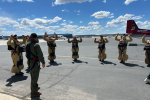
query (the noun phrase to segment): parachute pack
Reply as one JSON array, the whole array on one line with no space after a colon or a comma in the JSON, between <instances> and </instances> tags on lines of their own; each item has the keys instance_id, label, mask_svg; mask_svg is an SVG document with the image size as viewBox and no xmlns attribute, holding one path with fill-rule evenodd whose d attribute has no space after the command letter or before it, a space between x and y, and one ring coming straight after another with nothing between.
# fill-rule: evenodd
<instances>
[{"instance_id":1,"label":"parachute pack","mask_svg":"<svg viewBox=\"0 0 150 100\"><path fill-rule=\"evenodd\" d=\"M100 48L104 49L105 47L105 45L104 40L98 44L98 48L100 49Z\"/></svg>"},{"instance_id":2,"label":"parachute pack","mask_svg":"<svg viewBox=\"0 0 150 100\"><path fill-rule=\"evenodd\" d=\"M124 42L126 41L120 41L118 45L118 47L126 47L127 45L128 44Z\"/></svg>"},{"instance_id":3,"label":"parachute pack","mask_svg":"<svg viewBox=\"0 0 150 100\"><path fill-rule=\"evenodd\" d=\"M17 45L17 44L14 40L15 48L14 48L10 45L8 45L8 50L12 51L16 51L16 50L18 46L18 51L21 52L25 52L25 45Z\"/></svg>"},{"instance_id":4,"label":"parachute pack","mask_svg":"<svg viewBox=\"0 0 150 100\"><path fill-rule=\"evenodd\" d=\"M150 50L150 44L146 44L148 45L145 45L144 50Z\"/></svg>"},{"instance_id":5,"label":"parachute pack","mask_svg":"<svg viewBox=\"0 0 150 100\"><path fill-rule=\"evenodd\" d=\"M73 47L78 47L78 43L76 39L75 42L73 39L72 46Z\"/></svg>"},{"instance_id":6,"label":"parachute pack","mask_svg":"<svg viewBox=\"0 0 150 100\"><path fill-rule=\"evenodd\" d=\"M52 40L53 41L49 41L49 44L47 41L47 45L50 47L56 47L56 43Z\"/></svg>"}]
</instances>

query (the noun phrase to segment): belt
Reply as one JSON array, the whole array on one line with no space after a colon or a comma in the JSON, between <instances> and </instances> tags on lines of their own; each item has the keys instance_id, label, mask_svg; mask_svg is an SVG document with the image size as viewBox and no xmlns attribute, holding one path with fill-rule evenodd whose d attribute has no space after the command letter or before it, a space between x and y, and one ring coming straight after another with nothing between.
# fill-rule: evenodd
<instances>
[{"instance_id":1,"label":"belt","mask_svg":"<svg viewBox=\"0 0 150 100\"><path fill-rule=\"evenodd\" d=\"M17 53L17 51L16 51L12 51L10 52Z\"/></svg>"},{"instance_id":2,"label":"belt","mask_svg":"<svg viewBox=\"0 0 150 100\"><path fill-rule=\"evenodd\" d=\"M37 58L30 58L35 61L39 59Z\"/></svg>"}]
</instances>

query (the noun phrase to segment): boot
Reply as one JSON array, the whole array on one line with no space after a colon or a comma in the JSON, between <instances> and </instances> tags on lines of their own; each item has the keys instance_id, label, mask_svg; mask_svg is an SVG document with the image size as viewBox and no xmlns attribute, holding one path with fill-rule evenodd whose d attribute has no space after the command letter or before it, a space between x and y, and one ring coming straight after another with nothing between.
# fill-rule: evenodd
<instances>
[{"instance_id":1,"label":"boot","mask_svg":"<svg viewBox=\"0 0 150 100\"><path fill-rule=\"evenodd\" d=\"M150 64L148 64L147 67L150 67Z\"/></svg>"}]
</instances>

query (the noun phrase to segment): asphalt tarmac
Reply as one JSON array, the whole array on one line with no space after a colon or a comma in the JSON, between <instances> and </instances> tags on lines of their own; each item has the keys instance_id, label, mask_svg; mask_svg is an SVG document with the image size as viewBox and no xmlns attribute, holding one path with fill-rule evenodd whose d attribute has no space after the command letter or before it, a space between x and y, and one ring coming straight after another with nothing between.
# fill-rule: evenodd
<instances>
[{"instance_id":1,"label":"asphalt tarmac","mask_svg":"<svg viewBox=\"0 0 150 100\"><path fill-rule=\"evenodd\" d=\"M98 44L94 43L94 38L83 38L83 42L79 44L79 58L77 62L73 62L71 48L72 44L66 41L68 40L56 41L57 46L56 49L56 56L55 63L49 63L48 58L48 48L46 42L40 42L41 47L45 58L46 63L46 67L44 68L41 67L40 74L38 82L41 89L38 91L43 93L40 97L30 98L30 86L31 78L29 72L27 64L27 60L24 52L24 69L21 71L25 74L19 76L15 76L11 71L11 68L13 65L10 51L7 50L7 45L1 45L0 48L0 93L2 93L16 97L21 100L150 100L150 85L145 83L144 80L150 72L150 68L146 67L145 60L145 52L143 51L144 45L141 41L141 39L133 39L133 41L128 43L127 52L129 58L125 64L121 64L118 58L118 42L113 38L108 38L109 42L106 45L106 50L107 58L103 63L99 61L98 56Z\"/></svg>"}]
</instances>

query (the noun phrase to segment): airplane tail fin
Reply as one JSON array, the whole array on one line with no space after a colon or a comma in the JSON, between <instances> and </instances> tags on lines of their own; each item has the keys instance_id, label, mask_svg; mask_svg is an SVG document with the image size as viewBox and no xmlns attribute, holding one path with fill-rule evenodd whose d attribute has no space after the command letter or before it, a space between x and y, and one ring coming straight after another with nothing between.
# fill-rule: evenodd
<instances>
[{"instance_id":1,"label":"airplane tail fin","mask_svg":"<svg viewBox=\"0 0 150 100\"><path fill-rule=\"evenodd\" d=\"M132 33L138 29L139 29L134 20L127 20L127 22L126 33Z\"/></svg>"}]
</instances>

